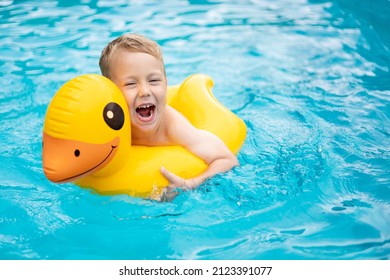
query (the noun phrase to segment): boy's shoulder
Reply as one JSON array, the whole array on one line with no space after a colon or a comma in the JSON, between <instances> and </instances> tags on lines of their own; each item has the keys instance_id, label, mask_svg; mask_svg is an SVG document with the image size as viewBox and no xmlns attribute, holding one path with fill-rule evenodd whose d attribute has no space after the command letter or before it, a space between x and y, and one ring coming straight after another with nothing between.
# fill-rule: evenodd
<instances>
[{"instance_id":1,"label":"boy's shoulder","mask_svg":"<svg viewBox=\"0 0 390 280\"><path fill-rule=\"evenodd\" d=\"M182 145L184 140L186 143L188 138L195 133L196 129L189 121L185 116L175 109L173 107L167 106L166 111L166 121L165 119L166 125L167 133L170 140L176 144Z\"/></svg>"},{"instance_id":2,"label":"boy's shoulder","mask_svg":"<svg viewBox=\"0 0 390 280\"><path fill-rule=\"evenodd\" d=\"M180 112L174 108L168 105L167 104L166 111L166 120L168 125L171 126L177 125L180 124L192 125L184 115Z\"/></svg>"}]
</instances>

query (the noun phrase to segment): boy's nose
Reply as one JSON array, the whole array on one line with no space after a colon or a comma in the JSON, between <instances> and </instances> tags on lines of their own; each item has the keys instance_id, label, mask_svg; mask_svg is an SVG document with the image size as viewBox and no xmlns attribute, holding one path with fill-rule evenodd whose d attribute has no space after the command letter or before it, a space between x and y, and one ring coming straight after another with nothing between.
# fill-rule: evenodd
<instances>
[{"instance_id":1,"label":"boy's nose","mask_svg":"<svg viewBox=\"0 0 390 280\"><path fill-rule=\"evenodd\" d=\"M138 96L141 97L148 96L152 93L151 92L149 85L145 84L141 84L138 91Z\"/></svg>"}]
</instances>

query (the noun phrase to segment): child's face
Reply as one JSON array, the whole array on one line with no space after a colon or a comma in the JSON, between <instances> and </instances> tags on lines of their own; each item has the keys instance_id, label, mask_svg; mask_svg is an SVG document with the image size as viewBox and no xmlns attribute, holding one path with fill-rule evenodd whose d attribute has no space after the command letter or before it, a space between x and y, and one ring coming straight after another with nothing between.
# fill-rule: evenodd
<instances>
[{"instance_id":1,"label":"child's face","mask_svg":"<svg viewBox=\"0 0 390 280\"><path fill-rule=\"evenodd\" d=\"M120 50L113 56L110 68L110 78L120 89L125 96L129 110L132 124L132 128L144 132L150 132L154 131L158 128L165 110L166 104L167 83L162 62L151 55L145 53L135 52L131 52L127 50Z\"/></svg>"}]
</instances>

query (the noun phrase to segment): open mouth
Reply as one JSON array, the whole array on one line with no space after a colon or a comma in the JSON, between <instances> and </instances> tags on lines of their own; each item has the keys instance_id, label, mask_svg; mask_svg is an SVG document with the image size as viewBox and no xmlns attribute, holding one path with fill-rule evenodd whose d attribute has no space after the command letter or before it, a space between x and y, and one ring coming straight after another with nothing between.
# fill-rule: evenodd
<instances>
[{"instance_id":1,"label":"open mouth","mask_svg":"<svg viewBox=\"0 0 390 280\"><path fill-rule=\"evenodd\" d=\"M139 106L135 110L137 114L136 115L139 120L143 122L149 122L153 120L154 119L156 106L152 104L143 104Z\"/></svg>"}]
</instances>

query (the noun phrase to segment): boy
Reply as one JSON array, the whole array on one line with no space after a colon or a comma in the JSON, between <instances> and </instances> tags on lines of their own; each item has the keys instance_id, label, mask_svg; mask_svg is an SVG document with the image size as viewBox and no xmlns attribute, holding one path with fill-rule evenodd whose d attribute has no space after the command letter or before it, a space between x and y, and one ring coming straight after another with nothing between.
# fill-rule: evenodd
<instances>
[{"instance_id":1,"label":"boy","mask_svg":"<svg viewBox=\"0 0 390 280\"><path fill-rule=\"evenodd\" d=\"M131 119L132 139L132 145L160 146L169 145L178 145L182 146L203 160L208 164L208 168L199 176L186 180L161 167L161 172L169 182L169 188L193 189L200 185L206 179L218 173L227 171L238 164L237 158L218 137L209 132L195 128L184 116L168 105L166 100L167 90L167 81L161 49L157 43L141 35L135 34L124 34L111 42L103 49L99 63L102 74L113 81L123 93L126 99Z\"/></svg>"}]
</instances>

